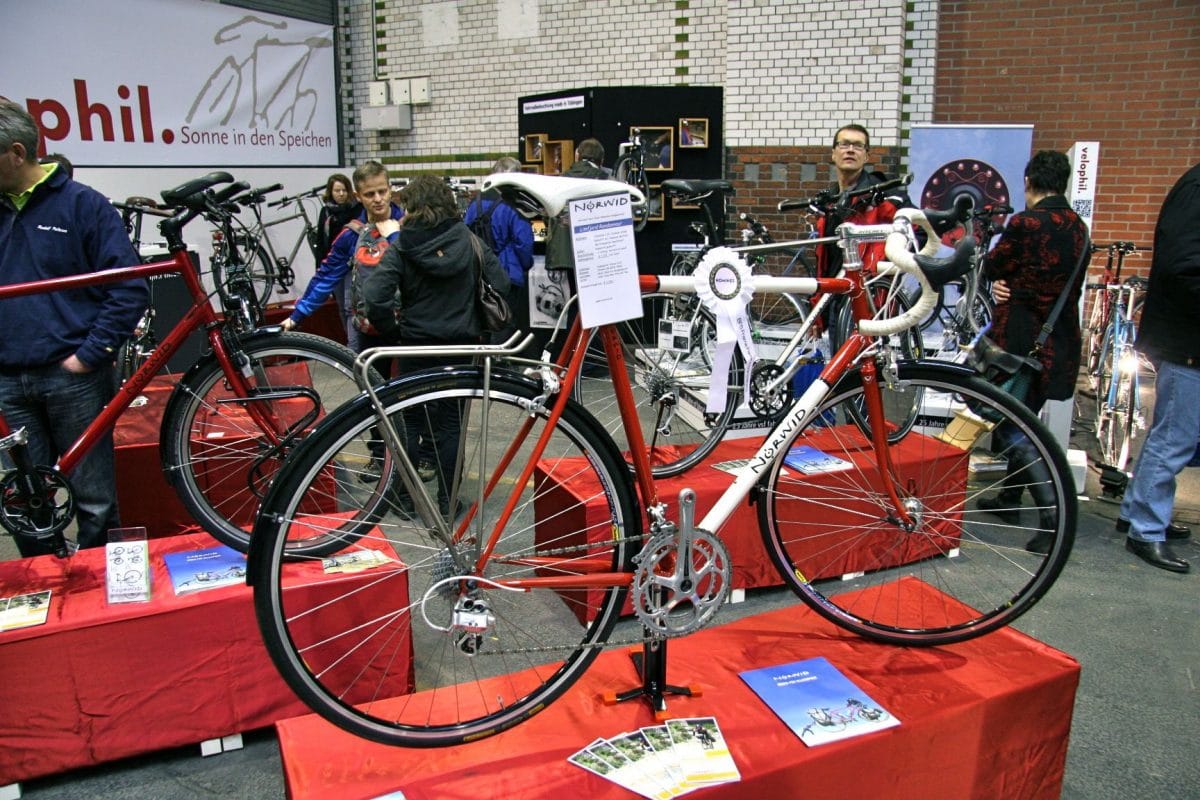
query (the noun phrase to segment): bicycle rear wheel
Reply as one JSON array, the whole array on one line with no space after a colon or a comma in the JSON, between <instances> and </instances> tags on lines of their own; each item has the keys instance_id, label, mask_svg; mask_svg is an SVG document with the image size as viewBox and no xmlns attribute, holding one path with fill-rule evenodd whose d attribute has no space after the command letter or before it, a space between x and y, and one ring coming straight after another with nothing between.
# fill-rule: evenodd
<instances>
[{"instance_id":1,"label":"bicycle rear wheel","mask_svg":"<svg viewBox=\"0 0 1200 800\"><path fill-rule=\"evenodd\" d=\"M419 374L395 381L381 391L381 400L414 462L425 441L451 444L449 451L435 446L435 475L402 480L388 455L381 471L367 472L377 418L366 396L332 414L294 453L271 488L256 526L250 563L259 622L270 655L292 689L316 712L351 733L382 743L411 746L452 745L488 736L524 721L568 689L593 660L617 621L627 590L611 581L555 586L538 580L626 570L640 539L640 520L627 472L612 442L584 411L569 403L539 457L530 448L547 426L548 409L540 405L541 387L518 377L494 372L486 394L478 371L464 369ZM322 579L319 563L287 564L289 541L314 529L357 542L347 556L372 548L393 560L373 570L367 583ZM440 519L420 512L415 497L440 506ZM474 505L489 478L497 488L480 506ZM514 508L506 525L497 521L510 499ZM309 509L315 497L327 504L319 513ZM443 517L459 520L443 530ZM498 462L514 446L506 465Z\"/></svg>"},{"instance_id":2,"label":"bicycle rear wheel","mask_svg":"<svg viewBox=\"0 0 1200 800\"><path fill-rule=\"evenodd\" d=\"M712 381L712 367L702 355L706 336L705 315L694 295L663 294L643 295L643 318L619 322L616 326L654 476L661 477L679 474L703 460L718 444L731 423L744 395L745 367L740 352L735 350L727 371L724 409L710 414L705 409ZM629 451L611 379L611 369L598 336L590 336L583 371L573 390L573 398L594 415L624 453ZM679 323L688 330L687 341L672 342L672 347L660 346L658 323Z\"/></svg>"},{"instance_id":3,"label":"bicycle rear wheel","mask_svg":"<svg viewBox=\"0 0 1200 800\"><path fill-rule=\"evenodd\" d=\"M266 250L258 239L242 235L238 243L239 256L245 260L248 279L252 286L259 308L265 307L272 293L276 280L276 271L275 266ZM212 263L214 284L219 288L225 286L229 276L229 249L227 244L221 243L219 251L214 252Z\"/></svg>"},{"instance_id":4,"label":"bicycle rear wheel","mask_svg":"<svg viewBox=\"0 0 1200 800\"><path fill-rule=\"evenodd\" d=\"M874 640L907 645L936 645L966 640L1007 625L1033 606L1057 578L1068 558L1076 523L1075 491L1064 454L1035 416L1009 395L953 365L901 364L896 384L877 383L887 420L917 418L927 427L915 427L887 448L894 470L881 480L872 446L856 418L865 390L859 374L846 375L821 407L814 421L796 434L789 446L807 445L844 461L841 469L809 473L778 463L765 478L758 508L766 548L787 585L819 614L840 626ZM885 490L893 486L913 524L902 524ZM949 413L954 415L945 429L936 421Z\"/></svg>"},{"instance_id":5,"label":"bicycle rear wheel","mask_svg":"<svg viewBox=\"0 0 1200 800\"><path fill-rule=\"evenodd\" d=\"M175 389L164 412L161 448L165 474L189 512L215 539L239 550L247 550L255 512L281 462L326 414L360 394L353 375L354 354L344 346L318 336L293 332L242 337L237 350L246 357L251 376L247 382L265 399L246 401L235 398L219 362L211 355L194 365ZM265 433L248 411L250 403L273 417L286 437L282 441ZM305 542L293 542L298 552L332 552L345 544L337 540L317 536Z\"/></svg>"}]
</instances>

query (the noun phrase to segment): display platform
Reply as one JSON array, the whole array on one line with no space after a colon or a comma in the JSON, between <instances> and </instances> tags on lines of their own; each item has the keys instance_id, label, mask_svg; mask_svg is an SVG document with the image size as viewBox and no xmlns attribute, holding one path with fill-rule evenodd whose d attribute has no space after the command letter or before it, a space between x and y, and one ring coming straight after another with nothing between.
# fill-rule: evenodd
<instances>
[{"instance_id":1,"label":"display platform","mask_svg":"<svg viewBox=\"0 0 1200 800\"><path fill-rule=\"evenodd\" d=\"M537 496L537 535L540 542L572 543L581 536L572 532L587 530L603 536L607 512L603 499L597 498L596 484L585 470L558 469L556 473L575 475ZM921 474L938 474L943 479L930 503L948 519L953 519L952 510L962 506L968 477L968 460L963 450L914 432L891 450L900 478L917 480ZM689 487L696 491L695 517L698 523L733 481L735 476L717 466L751 457L761 444L761 437L723 440L705 460L681 475L657 480L660 499L668 506L668 516L676 518L679 491ZM779 585L783 584L763 546L757 506L748 502L741 504L719 532L732 560L732 588L736 590ZM837 570L809 576L814 578L831 577L864 569L864 563L876 568L885 564L895 566L932 555L932 546L921 549L921 541L914 541L908 549L864 553L862 563L850 558L829 564ZM805 437L804 443L853 462L858 468L873 464L873 452L865 447L849 451L837 444L850 437L836 437L833 430L817 430ZM862 517L853 500L846 500L841 507L806 505L805 514L818 514L831 529L854 527ZM837 487L838 473L805 476L813 484ZM585 498L596 498L584 506L581 501Z\"/></svg>"},{"instance_id":2,"label":"display platform","mask_svg":"<svg viewBox=\"0 0 1200 800\"><path fill-rule=\"evenodd\" d=\"M1060 795L1079 666L1071 657L1009 628L970 642L935 648L902 648L872 643L836 628L805 607L796 606L750 617L670 642L667 676L671 683L700 685L702 697L668 697L668 717L715 716L742 776L740 782L702 790L705 797L737 798L836 797L1050 800ZM453 797L586 798L632 797L629 792L566 762L568 756L595 740L657 723L649 706L638 700L606 706L602 694L626 689L639 683L627 651L603 652L589 672L559 700L524 724L491 738L453 748L417 749L390 747L357 738L312 715L276 723L289 798L375 798L400 791L407 800L429 800ZM740 672L819 656L826 658L901 722L898 727L816 747L805 746L738 676ZM911 593L914 602L941 602L948 599L928 586L924 593ZM882 591L878 603L885 606L896 593Z\"/></svg>"},{"instance_id":3,"label":"display platform","mask_svg":"<svg viewBox=\"0 0 1200 800\"><path fill-rule=\"evenodd\" d=\"M64 561L50 556L0 563L0 597L50 589L49 618L40 626L0 632L0 786L28 779L171 747L193 744L265 726L307 710L280 678L265 650L254 615L251 589L242 584L176 596L162 559L163 554L213 547L218 543L205 534L193 534L151 540L152 601L112 605L106 601L103 548L85 550ZM372 582L372 572L324 575L319 561L289 565L286 585L293 591L317 593L304 601L311 608L325 591L343 591L347 582L361 586L354 599L368 609L390 602ZM400 693L411 690L411 676L401 669L389 692ZM362 541L394 559L395 553L385 543Z\"/></svg>"},{"instance_id":4,"label":"display platform","mask_svg":"<svg viewBox=\"0 0 1200 800\"><path fill-rule=\"evenodd\" d=\"M159 455L162 417L168 400L180 376L176 375L160 375L153 378L141 394L145 401L132 405L120 416L114 429L115 468L118 507L123 527L141 526L154 536L168 536L196 529L196 523L179 499L175 490L166 480Z\"/></svg>"}]
</instances>

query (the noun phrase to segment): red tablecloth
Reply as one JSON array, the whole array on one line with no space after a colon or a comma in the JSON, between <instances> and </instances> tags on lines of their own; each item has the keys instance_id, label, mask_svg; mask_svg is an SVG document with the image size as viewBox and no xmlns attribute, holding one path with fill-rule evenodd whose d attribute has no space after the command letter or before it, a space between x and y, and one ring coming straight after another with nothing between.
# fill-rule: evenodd
<instances>
[{"instance_id":1,"label":"red tablecloth","mask_svg":"<svg viewBox=\"0 0 1200 800\"><path fill-rule=\"evenodd\" d=\"M599 537L607 534L608 512L603 499L597 497L597 487L587 471L560 468L554 473L573 476L539 493L537 499L537 535L540 542L555 542L557 546L575 543L586 529ZM968 474L968 455L962 450L913 431L890 451L900 477L918 479L922 475L939 475L938 491L929 493L930 508L947 513L932 516L952 518L951 510L962 506ZM657 480L660 500L668 506L668 517L677 518L678 492L689 487L696 491L695 517L698 523L732 482L735 476L713 465L750 457L761 444L761 437L725 440L702 463L678 476ZM783 583L763 547L756 505L742 503L719 532L731 558L733 578L731 588L756 588ZM808 577L821 578L859 571L868 563L872 569L913 561L931 555L930 537L914 538L907 550L896 549L892 540L880 544L881 552L863 553L861 562L848 558L838 562L829 562L826 569ZM803 514L827 522L831 529L854 527L863 516L855 514L855 500L843 500L839 509L833 503L805 506ZM850 437L836 437L830 432L817 429L804 439L805 444L864 466L873 463L873 453L864 448L848 452L837 443ZM810 484L837 486L838 474L804 476ZM584 506L579 503L585 498L594 498Z\"/></svg>"},{"instance_id":2,"label":"red tablecloth","mask_svg":"<svg viewBox=\"0 0 1200 800\"><path fill-rule=\"evenodd\" d=\"M120 417L114 430L115 462L118 506L123 527L143 526L154 536L168 536L195 527L195 521L183 506L174 488L167 482L162 469L159 446L162 414L180 375L161 375L154 377L141 394L147 399L144 404L129 407Z\"/></svg>"},{"instance_id":3,"label":"red tablecloth","mask_svg":"<svg viewBox=\"0 0 1200 800\"><path fill-rule=\"evenodd\" d=\"M940 648L900 648L872 643L835 628L804 607L791 607L711 629L669 643L668 679L673 683L700 684L702 697L667 699L670 717L716 716L742 775L742 782L703 790L706 797L741 798L813 797L1014 800L1059 797L1079 667L1072 658L1008 628L978 640ZM523 725L487 740L445 749L393 748L360 740L313 715L277 722L289 798L373 798L397 790L410 800L480 797L547 798L632 796L626 791L567 762L565 758L594 740L656 723L650 708L639 700L606 707L600 696L639 684L628 654L608 651L565 696ZM739 671L788 663L822 655L902 722L895 728L817 747L806 747L739 678ZM943 601L932 588L924 601ZM898 593L882 591L882 604Z\"/></svg>"},{"instance_id":4,"label":"red tablecloth","mask_svg":"<svg viewBox=\"0 0 1200 800\"><path fill-rule=\"evenodd\" d=\"M51 589L49 617L45 625L0 633L0 785L160 749L194 743L259 727L308 710L282 681L266 653L254 616L251 590L243 584L175 597L162 554L216 546L206 534L196 534L151 540L150 545L153 567L152 602L109 605L106 600L102 549L85 550L64 561L50 556L0 563L0 597ZM319 593L352 583L363 585L355 598L366 607L394 603L372 586L372 572L323 576L319 561L289 566L288 585ZM388 687L397 695L411 689L411 676ZM377 542L369 545L395 557L389 546Z\"/></svg>"}]
</instances>

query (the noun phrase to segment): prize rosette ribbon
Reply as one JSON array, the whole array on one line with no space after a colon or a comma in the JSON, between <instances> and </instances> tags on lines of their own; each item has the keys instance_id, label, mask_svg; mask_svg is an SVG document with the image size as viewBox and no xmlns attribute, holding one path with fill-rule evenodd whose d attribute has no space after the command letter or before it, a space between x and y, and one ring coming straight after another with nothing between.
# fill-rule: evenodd
<instances>
[{"instance_id":1,"label":"prize rosette ribbon","mask_svg":"<svg viewBox=\"0 0 1200 800\"><path fill-rule=\"evenodd\" d=\"M746 365L746 378L742 383L748 393L750 375L755 359L755 351L746 307L753 295L753 279L748 263L737 253L729 247L718 247L706 252L693 274L697 294L703 304L713 313L716 323L716 345L712 365L712 375L706 405L706 414L719 414L724 411L728 389L728 371L735 345L741 348Z\"/></svg>"}]
</instances>

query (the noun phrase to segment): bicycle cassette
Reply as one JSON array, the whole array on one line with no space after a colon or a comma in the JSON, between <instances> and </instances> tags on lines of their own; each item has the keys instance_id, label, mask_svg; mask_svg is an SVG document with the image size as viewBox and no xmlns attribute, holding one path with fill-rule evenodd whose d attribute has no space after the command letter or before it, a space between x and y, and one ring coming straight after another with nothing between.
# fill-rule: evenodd
<instances>
[{"instance_id":1,"label":"bicycle cassette","mask_svg":"<svg viewBox=\"0 0 1200 800\"><path fill-rule=\"evenodd\" d=\"M790 381L783 384L773 391L768 391L767 387L784 373L784 368L772 362L754 365L751 377L749 407L757 417L767 419L775 417L784 411L790 405L792 398L792 385Z\"/></svg>"},{"instance_id":2,"label":"bicycle cassette","mask_svg":"<svg viewBox=\"0 0 1200 800\"><path fill-rule=\"evenodd\" d=\"M684 549L685 557L681 559L679 538L674 535L659 535L648 541L636 559L637 567L632 584L632 603L635 614L650 633L665 637L683 636L700 629L710 621L727 597L731 580L730 560L724 544L715 535L696 528L690 535L690 542Z\"/></svg>"}]
</instances>

